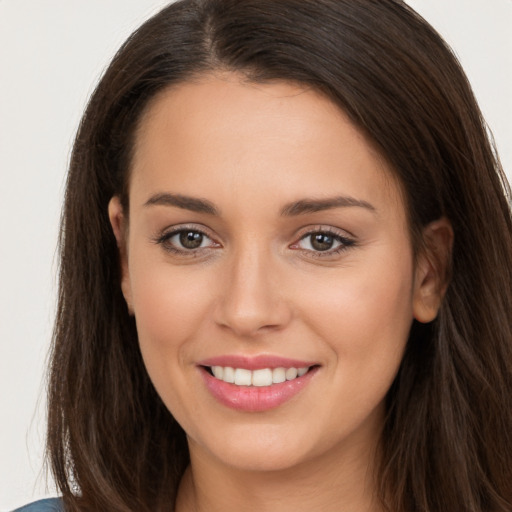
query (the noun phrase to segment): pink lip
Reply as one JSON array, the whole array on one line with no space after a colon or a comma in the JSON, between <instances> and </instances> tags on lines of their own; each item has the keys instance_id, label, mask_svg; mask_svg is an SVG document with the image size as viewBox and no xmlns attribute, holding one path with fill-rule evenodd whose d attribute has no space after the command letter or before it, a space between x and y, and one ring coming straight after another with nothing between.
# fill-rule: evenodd
<instances>
[{"instance_id":1,"label":"pink lip","mask_svg":"<svg viewBox=\"0 0 512 512\"><path fill-rule=\"evenodd\" d=\"M300 368L313 366L315 364L295 360L272 356L243 357L237 356L221 356L202 361L199 366L201 375L209 392L223 405L236 410L248 412L261 412L277 408L295 396L306 387L318 370L319 366L314 366L304 375L289 381L264 387L248 386L240 386L225 382L212 376L204 367L215 366L242 368L252 370L264 368L291 367Z\"/></svg>"}]
</instances>

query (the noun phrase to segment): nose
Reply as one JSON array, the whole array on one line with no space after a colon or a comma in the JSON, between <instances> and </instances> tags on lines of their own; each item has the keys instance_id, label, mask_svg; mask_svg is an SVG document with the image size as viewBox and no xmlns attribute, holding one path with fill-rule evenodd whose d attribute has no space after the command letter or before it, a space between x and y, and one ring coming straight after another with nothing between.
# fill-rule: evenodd
<instances>
[{"instance_id":1,"label":"nose","mask_svg":"<svg viewBox=\"0 0 512 512\"><path fill-rule=\"evenodd\" d=\"M253 337L264 332L281 330L289 323L292 317L292 312L290 304L286 299L282 276L274 257L264 251L247 250L239 253L226 263L225 272L218 276L223 282L220 287L221 291L216 310L215 319L217 324L241 337Z\"/></svg>"}]
</instances>

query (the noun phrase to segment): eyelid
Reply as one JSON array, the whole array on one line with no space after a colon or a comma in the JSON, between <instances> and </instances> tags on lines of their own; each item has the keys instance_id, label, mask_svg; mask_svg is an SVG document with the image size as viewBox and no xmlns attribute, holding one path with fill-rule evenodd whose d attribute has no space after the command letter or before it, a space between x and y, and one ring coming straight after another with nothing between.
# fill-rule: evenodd
<instances>
[{"instance_id":1,"label":"eyelid","mask_svg":"<svg viewBox=\"0 0 512 512\"><path fill-rule=\"evenodd\" d=\"M347 231L327 225L313 225L302 228L296 236L294 242L288 246L291 249L299 251L312 257L321 258L333 257L346 250L356 245L356 237ZM163 247L167 252L185 256L196 256L203 252L223 247L221 243L217 241L215 235L211 234L209 229L205 226L196 224L180 224L169 226L157 233L152 239L153 242ZM199 233L210 240L212 244L206 247L200 247L193 249L180 248L172 244L167 243L171 238L184 231L191 231ZM298 244L307 237L319 233L331 236L339 242L339 246L334 249L330 249L323 251L299 247Z\"/></svg>"},{"instance_id":2,"label":"eyelid","mask_svg":"<svg viewBox=\"0 0 512 512\"><path fill-rule=\"evenodd\" d=\"M325 258L335 256L344 251L356 245L356 237L347 231L331 226L319 225L305 227L297 236L296 241L289 246L292 249L300 251L316 258ZM331 236L341 243L337 248L323 251L317 251L298 247L298 244L307 237L317 233L324 234Z\"/></svg>"},{"instance_id":3,"label":"eyelid","mask_svg":"<svg viewBox=\"0 0 512 512\"><path fill-rule=\"evenodd\" d=\"M176 254L192 256L198 253L209 249L221 247L221 245L209 231L211 231L204 226L195 224L180 224L176 225L170 226L162 230L152 237L153 242L160 245L167 251ZM190 231L199 233L205 237L212 241L212 246L206 247L201 247L194 249L182 249L167 243L171 238L184 231Z\"/></svg>"},{"instance_id":4,"label":"eyelid","mask_svg":"<svg viewBox=\"0 0 512 512\"><path fill-rule=\"evenodd\" d=\"M165 227L165 228L157 232L154 238L159 238L169 236L184 231L193 231L198 232L212 239L212 237L208 230L205 226L198 224L187 224L179 224Z\"/></svg>"},{"instance_id":5,"label":"eyelid","mask_svg":"<svg viewBox=\"0 0 512 512\"><path fill-rule=\"evenodd\" d=\"M296 240L298 241L311 234L318 233L325 233L343 239L351 240L355 242L357 238L354 234L345 229L338 228L331 225L316 224L307 226L300 229L296 235Z\"/></svg>"}]
</instances>

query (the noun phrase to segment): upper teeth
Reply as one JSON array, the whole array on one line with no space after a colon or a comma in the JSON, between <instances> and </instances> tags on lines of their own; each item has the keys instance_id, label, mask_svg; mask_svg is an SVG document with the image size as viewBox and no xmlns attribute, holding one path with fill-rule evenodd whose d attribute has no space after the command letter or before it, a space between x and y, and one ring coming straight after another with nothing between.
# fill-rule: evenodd
<instances>
[{"instance_id":1,"label":"upper teeth","mask_svg":"<svg viewBox=\"0 0 512 512\"><path fill-rule=\"evenodd\" d=\"M260 369L252 371L247 369L216 366L210 367L213 374L216 378L228 383L233 383L242 386L257 386L262 387L280 383L300 377L307 373L309 367L295 368L286 368L282 367L273 369L269 368Z\"/></svg>"}]
</instances>

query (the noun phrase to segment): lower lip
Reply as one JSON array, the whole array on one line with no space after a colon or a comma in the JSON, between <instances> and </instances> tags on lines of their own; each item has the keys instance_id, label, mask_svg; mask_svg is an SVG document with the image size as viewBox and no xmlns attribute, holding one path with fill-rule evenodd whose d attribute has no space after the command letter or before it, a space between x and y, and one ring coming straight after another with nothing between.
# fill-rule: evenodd
<instances>
[{"instance_id":1,"label":"lower lip","mask_svg":"<svg viewBox=\"0 0 512 512\"><path fill-rule=\"evenodd\" d=\"M240 386L225 382L212 376L205 368L201 367L200 369L207 388L214 397L225 406L237 410L249 412L260 412L270 410L278 407L291 399L299 393L309 383L319 367L314 367L301 377L281 383L263 387L251 386Z\"/></svg>"}]
</instances>

